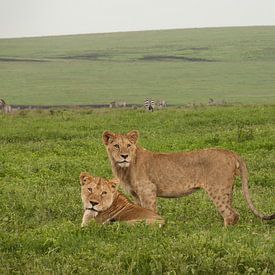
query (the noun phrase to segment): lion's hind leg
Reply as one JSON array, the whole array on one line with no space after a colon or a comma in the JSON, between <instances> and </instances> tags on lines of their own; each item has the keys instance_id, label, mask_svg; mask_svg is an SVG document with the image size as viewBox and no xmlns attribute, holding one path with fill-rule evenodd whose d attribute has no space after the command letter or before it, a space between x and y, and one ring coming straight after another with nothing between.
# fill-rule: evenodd
<instances>
[{"instance_id":1,"label":"lion's hind leg","mask_svg":"<svg viewBox=\"0 0 275 275\"><path fill-rule=\"evenodd\" d=\"M218 209L219 212L222 216L224 220L224 226L233 225L237 223L239 219L239 215L236 210L232 207L232 187L229 188L223 188L222 190L212 189L207 189L206 191L211 199Z\"/></svg>"}]
</instances>

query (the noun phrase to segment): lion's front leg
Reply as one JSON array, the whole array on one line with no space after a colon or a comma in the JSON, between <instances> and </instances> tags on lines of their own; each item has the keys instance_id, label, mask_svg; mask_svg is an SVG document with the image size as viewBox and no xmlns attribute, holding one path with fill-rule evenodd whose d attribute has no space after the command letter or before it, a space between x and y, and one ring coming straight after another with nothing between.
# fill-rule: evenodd
<instances>
[{"instance_id":1,"label":"lion's front leg","mask_svg":"<svg viewBox=\"0 0 275 275\"><path fill-rule=\"evenodd\" d=\"M89 210L85 210L83 216L82 220L81 227L87 226L88 224L91 220L91 219L95 218L95 217L97 213L93 211Z\"/></svg>"},{"instance_id":2,"label":"lion's front leg","mask_svg":"<svg viewBox=\"0 0 275 275\"><path fill-rule=\"evenodd\" d=\"M138 183L138 187L137 194L140 201L140 205L145 208L151 210L155 212L157 211L157 206L156 204L157 200L156 187L153 183L149 182L143 182L145 181Z\"/></svg>"}]
</instances>

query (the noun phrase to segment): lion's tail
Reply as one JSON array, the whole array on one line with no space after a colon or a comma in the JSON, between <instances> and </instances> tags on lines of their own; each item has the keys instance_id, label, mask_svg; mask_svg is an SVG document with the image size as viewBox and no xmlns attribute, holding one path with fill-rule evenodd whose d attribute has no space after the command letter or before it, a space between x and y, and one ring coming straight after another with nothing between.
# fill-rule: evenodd
<instances>
[{"instance_id":1,"label":"lion's tail","mask_svg":"<svg viewBox=\"0 0 275 275\"><path fill-rule=\"evenodd\" d=\"M268 216L261 213L255 208L253 204L249 194L248 179L248 170L245 162L238 156L237 155L237 159L239 164L239 168L242 180L242 188L244 195L249 207L255 215L263 220L270 220L275 219L275 213L271 215Z\"/></svg>"}]
</instances>

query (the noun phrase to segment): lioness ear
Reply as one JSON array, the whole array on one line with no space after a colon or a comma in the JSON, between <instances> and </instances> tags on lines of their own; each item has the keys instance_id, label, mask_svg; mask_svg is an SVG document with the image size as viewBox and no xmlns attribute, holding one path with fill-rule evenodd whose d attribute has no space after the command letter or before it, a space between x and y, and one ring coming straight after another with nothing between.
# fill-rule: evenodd
<instances>
[{"instance_id":1,"label":"lioness ear","mask_svg":"<svg viewBox=\"0 0 275 275\"><path fill-rule=\"evenodd\" d=\"M81 172L80 177L79 175L80 180L80 184L83 185L85 185L88 177L92 177L91 176L89 173L85 172Z\"/></svg>"},{"instance_id":2,"label":"lioness ear","mask_svg":"<svg viewBox=\"0 0 275 275\"><path fill-rule=\"evenodd\" d=\"M139 136L139 132L136 130L134 130L130 132L127 134L128 139L133 143L136 144Z\"/></svg>"},{"instance_id":3,"label":"lioness ear","mask_svg":"<svg viewBox=\"0 0 275 275\"><path fill-rule=\"evenodd\" d=\"M103 137L103 143L106 145L112 141L114 139L115 135L115 134L109 131L105 131L103 134L102 139Z\"/></svg>"}]
</instances>

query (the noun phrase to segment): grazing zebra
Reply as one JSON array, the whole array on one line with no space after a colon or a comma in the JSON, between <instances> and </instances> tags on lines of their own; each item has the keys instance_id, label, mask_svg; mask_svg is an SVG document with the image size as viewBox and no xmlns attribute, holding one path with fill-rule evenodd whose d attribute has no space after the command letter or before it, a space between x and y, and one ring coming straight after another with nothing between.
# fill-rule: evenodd
<instances>
[{"instance_id":1,"label":"grazing zebra","mask_svg":"<svg viewBox=\"0 0 275 275\"><path fill-rule=\"evenodd\" d=\"M209 106L217 106L222 105L223 106L227 104L225 100L214 100L213 98L209 98L208 103Z\"/></svg>"},{"instance_id":2,"label":"grazing zebra","mask_svg":"<svg viewBox=\"0 0 275 275\"><path fill-rule=\"evenodd\" d=\"M148 99L145 99L144 104L145 109L148 111L152 111L153 113L155 105L155 104L154 100L150 99L146 98Z\"/></svg>"},{"instance_id":3,"label":"grazing zebra","mask_svg":"<svg viewBox=\"0 0 275 275\"><path fill-rule=\"evenodd\" d=\"M161 109L167 107L167 104L165 100L157 100L156 102L156 106Z\"/></svg>"},{"instance_id":4,"label":"grazing zebra","mask_svg":"<svg viewBox=\"0 0 275 275\"><path fill-rule=\"evenodd\" d=\"M11 106L6 104L5 100L1 99L0 100L0 109L2 109L4 113L10 113L12 110Z\"/></svg>"},{"instance_id":5,"label":"grazing zebra","mask_svg":"<svg viewBox=\"0 0 275 275\"><path fill-rule=\"evenodd\" d=\"M3 109L6 104L4 100L5 99L0 99L0 108Z\"/></svg>"},{"instance_id":6,"label":"grazing zebra","mask_svg":"<svg viewBox=\"0 0 275 275\"><path fill-rule=\"evenodd\" d=\"M126 106L126 102L124 101L114 101L110 103L109 106L111 108L127 107Z\"/></svg>"},{"instance_id":7,"label":"grazing zebra","mask_svg":"<svg viewBox=\"0 0 275 275\"><path fill-rule=\"evenodd\" d=\"M4 113L11 113L12 109L10 105L5 105L4 108Z\"/></svg>"}]
</instances>

